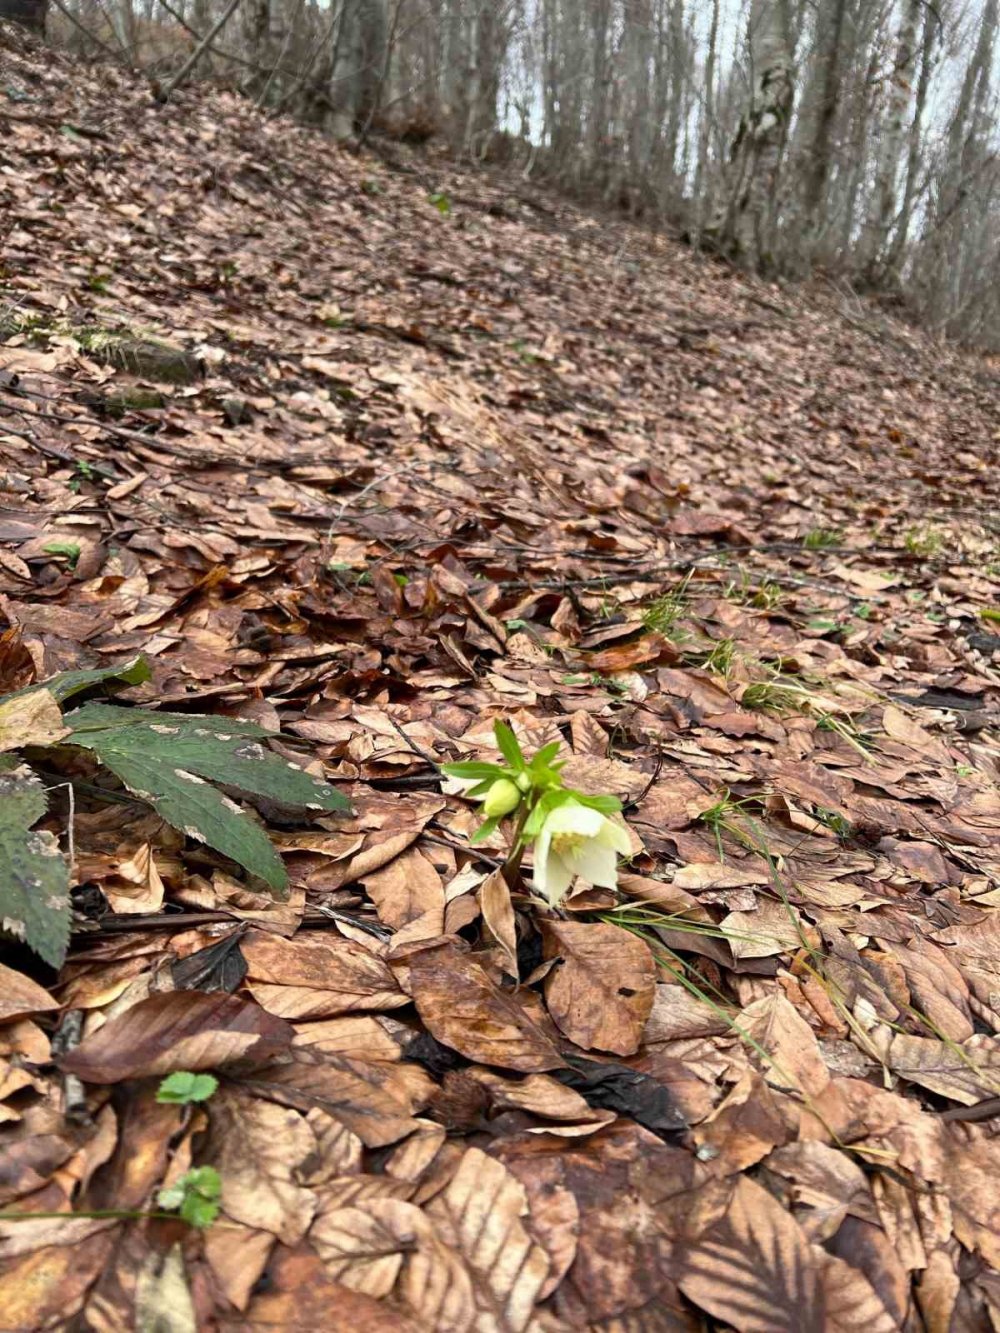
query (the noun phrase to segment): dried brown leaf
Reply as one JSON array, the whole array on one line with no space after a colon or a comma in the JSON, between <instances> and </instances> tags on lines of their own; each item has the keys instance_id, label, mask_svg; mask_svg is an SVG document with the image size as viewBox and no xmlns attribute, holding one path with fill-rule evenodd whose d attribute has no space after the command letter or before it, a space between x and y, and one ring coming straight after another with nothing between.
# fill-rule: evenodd
<instances>
[{"instance_id":1,"label":"dried brown leaf","mask_svg":"<svg viewBox=\"0 0 1000 1333\"><path fill-rule=\"evenodd\" d=\"M497 1160L474 1148L468 1149L444 1193L427 1205L426 1214L434 1223L441 1240L460 1256L470 1277L475 1312L474 1328L502 1333L518 1333L527 1328L550 1267L545 1251L532 1240L522 1220L527 1213L527 1197L519 1181ZM414 1303L421 1271L431 1267L419 1252L409 1261L406 1285L408 1300L425 1317L432 1313L436 1301Z\"/></svg>"},{"instance_id":2,"label":"dried brown leaf","mask_svg":"<svg viewBox=\"0 0 1000 1333\"><path fill-rule=\"evenodd\" d=\"M320 1256L329 1275L353 1290L378 1298L387 1296L394 1288L406 1254L414 1250L421 1235L426 1236L430 1229L421 1209L399 1199L385 1198L370 1198L353 1205L327 1211L318 1219L310 1235L310 1242Z\"/></svg>"},{"instance_id":3,"label":"dried brown leaf","mask_svg":"<svg viewBox=\"0 0 1000 1333\"><path fill-rule=\"evenodd\" d=\"M357 1010L393 1008L409 1003L386 964L358 942L341 937L286 940L265 931L252 931L241 943L241 951L247 963L247 982L252 994L268 1012L289 1018L324 1018Z\"/></svg>"},{"instance_id":4,"label":"dried brown leaf","mask_svg":"<svg viewBox=\"0 0 1000 1333\"><path fill-rule=\"evenodd\" d=\"M57 1009L60 1005L46 990L23 973L0 964L0 1021L7 1022L11 1020Z\"/></svg>"},{"instance_id":5,"label":"dried brown leaf","mask_svg":"<svg viewBox=\"0 0 1000 1333\"><path fill-rule=\"evenodd\" d=\"M892 1038L885 1058L889 1068L899 1076L959 1103L970 1106L983 1099L1000 1094L1000 1038L986 1035L976 1035L961 1043L897 1032Z\"/></svg>"},{"instance_id":6,"label":"dried brown leaf","mask_svg":"<svg viewBox=\"0 0 1000 1333\"><path fill-rule=\"evenodd\" d=\"M554 1042L529 1016L515 994L500 989L473 957L449 943L433 949L415 952L407 958L410 973L409 984L420 1018L435 1038L473 1061L526 1072L538 1072L561 1067L564 1062Z\"/></svg>"},{"instance_id":7,"label":"dried brown leaf","mask_svg":"<svg viewBox=\"0 0 1000 1333\"><path fill-rule=\"evenodd\" d=\"M269 1014L252 1001L216 992L177 991L151 995L114 1017L60 1060L60 1067L87 1082L110 1083L165 1074L178 1069L195 1071L214 1069L237 1060L265 1061L288 1047L295 1033L290 1024Z\"/></svg>"},{"instance_id":8,"label":"dried brown leaf","mask_svg":"<svg viewBox=\"0 0 1000 1333\"><path fill-rule=\"evenodd\" d=\"M483 882L478 891L479 904L483 919L490 932L501 948L506 959L508 972L517 981L518 975L516 921L508 884L501 869L495 869Z\"/></svg>"},{"instance_id":9,"label":"dried brown leaf","mask_svg":"<svg viewBox=\"0 0 1000 1333\"><path fill-rule=\"evenodd\" d=\"M546 921L542 923L545 958L560 960L544 979L547 1008L562 1032L579 1047L629 1055L638 1050L644 1026L652 1009L657 972L650 950L643 940L621 928L605 923Z\"/></svg>"},{"instance_id":10,"label":"dried brown leaf","mask_svg":"<svg viewBox=\"0 0 1000 1333\"><path fill-rule=\"evenodd\" d=\"M420 1128L413 1112L426 1104L433 1086L429 1078L413 1065L404 1071L403 1067L331 1055L309 1058L305 1052L295 1051L293 1062L270 1068L263 1076L243 1080L257 1094L306 1111L318 1106L359 1137L370 1149L393 1143Z\"/></svg>"},{"instance_id":11,"label":"dried brown leaf","mask_svg":"<svg viewBox=\"0 0 1000 1333\"><path fill-rule=\"evenodd\" d=\"M290 1246L303 1238L312 1220L316 1204L314 1194L297 1183L301 1173L317 1149L316 1140L305 1118L293 1109L244 1095L237 1088L223 1088L212 1097L208 1107L210 1121L209 1158L222 1176L222 1208L232 1219L248 1227L271 1233Z\"/></svg>"}]
</instances>

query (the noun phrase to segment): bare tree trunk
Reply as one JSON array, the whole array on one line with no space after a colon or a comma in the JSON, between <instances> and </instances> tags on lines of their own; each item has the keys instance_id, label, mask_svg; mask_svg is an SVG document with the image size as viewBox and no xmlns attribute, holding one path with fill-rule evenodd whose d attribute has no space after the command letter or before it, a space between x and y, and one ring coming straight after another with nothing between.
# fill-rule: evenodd
<instances>
[{"instance_id":1,"label":"bare tree trunk","mask_svg":"<svg viewBox=\"0 0 1000 1333\"><path fill-rule=\"evenodd\" d=\"M369 122L377 108L379 86L385 66L385 51L388 32L387 18L384 0L344 0L332 77L330 129L335 138L346 139Z\"/></svg>"},{"instance_id":2,"label":"bare tree trunk","mask_svg":"<svg viewBox=\"0 0 1000 1333\"><path fill-rule=\"evenodd\" d=\"M917 55L917 37L922 0L905 0L905 7L901 18L896 52L881 132L877 137L875 184L858 249L859 268L868 282L877 282L896 213L897 185L902 165L905 127L913 94L913 78Z\"/></svg>"},{"instance_id":3,"label":"bare tree trunk","mask_svg":"<svg viewBox=\"0 0 1000 1333\"><path fill-rule=\"evenodd\" d=\"M909 131L904 195L883 276L883 282L890 275L898 281L903 264L916 198L921 167L922 123L928 99L935 48L939 34L939 21L937 11L928 5L925 11L921 51L921 60L914 109Z\"/></svg>"},{"instance_id":4,"label":"bare tree trunk","mask_svg":"<svg viewBox=\"0 0 1000 1333\"><path fill-rule=\"evenodd\" d=\"M714 212L713 201L709 194L708 173L709 149L715 111L714 104L715 74L720 11L719 0L713 0L712 16L708 42L699 121L698 155L693 190L695 225L693 240L695 247L699 246L706 221Z\"/></svg>"},{"instance_id":5,"label":"bare tree trunk","mask_svg":"<svg viewBox=\"0 0 1000 1333\"><path fill-rule=\"evenodd\" d=\"M833 0L833 4L820 4L817 9L817 23L814 83L803 115L812 126L803 169L802 200L802 234L788 242L799 247L807 265L813 261L822 243L824 227L823 208L832 167L833 130L839 104L842 75L841 66L846 0Z\"/></svg>"},{"instance_id":6,"label":"bare tree trunk","mask_svg":"<svg viewBox=\"0 0 1000 1333\"><path fill-rule=\"evenodd\" d=\"M751 0L748 40L750 56L750 97L733 145L731 175L735 187L719 234L720 247L747 266L764 271L773 265L775 205L779 169L794 99L794 88L784 0Z\"/></svg>"}]
</instances>

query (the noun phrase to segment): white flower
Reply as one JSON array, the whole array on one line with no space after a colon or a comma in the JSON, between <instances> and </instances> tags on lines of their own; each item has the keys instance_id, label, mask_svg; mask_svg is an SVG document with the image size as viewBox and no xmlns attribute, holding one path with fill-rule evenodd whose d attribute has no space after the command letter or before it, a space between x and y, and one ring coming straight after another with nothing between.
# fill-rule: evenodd
<instances>
[{"instance_id":1,"label":"white flower","mask_svg":"<svg viewBox=\"0 0 1000 1333\"><path fill-rule=\"evenodd\" d=\"M626 831L598 811L571 800L557 806L546 817L535 843L533 877L536 887L554 905L562 898L577 874L594 886L614 888L617 882L617 856L629 854L631 847Z\"/></svg>"}]
</instances>

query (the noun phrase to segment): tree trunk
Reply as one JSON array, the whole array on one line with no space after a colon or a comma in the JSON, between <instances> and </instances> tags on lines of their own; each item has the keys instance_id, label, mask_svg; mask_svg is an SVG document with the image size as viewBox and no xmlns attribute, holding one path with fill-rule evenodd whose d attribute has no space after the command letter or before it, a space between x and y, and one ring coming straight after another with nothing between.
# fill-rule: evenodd
<instances>
[{"instance_id":1,"label":"tree trunk","mask_svg":"<svg viewBox=\"0 0 1000 1333\"><path fill-rule=\"evenodd\" d=\"M48 4L48 0L0 0L0 20L10 21L38 34L44 35Z\"/></svg>"},{"instance_id":2,"label":"tree trunk","mask_svg":"<svg viewBox=\"0 0 1000 1333\"><path fill-rule=\"evenodd\" d=\"M909 130L904 195L882 278L883 282L890 276L897 281L904 261L917 193L923 143L922 124L929 93L935 48L939 34L939 18L933 6L927 6L925 11L919 72L914 109Z\"/></svg>"},{"instance_id":3,"label":"tree trunk","mask_svg":"<svg viewBox=\"0 0 1000 1333\"><path fill-rule=\"evenodd\" d=\"M695 222L693 242L696 248L700 245L702 233L707 219L711 217L714 211L710 190L708 172L710 140L715 113L715 75L719 21L719 0L713 0L712 14L704 72L702 100L699 116L698 155L693 190L693 207Z\"/></svg>"},{"instance_id":4,"label":"tree trunk","mask_svg":"<svg viewBox=\"0 0 1000 1333\"><path fill-rule=\"evenodd\" d=\"M343 0L333 71L330 101L332 109L329 128L334 137L344 139L369 124L377 109L380 84L384 72L388 24L384 0Z\"/></svg>"},{"instance_id":5,"label":"tree trunk","mask_svg":"<svg viewBox=\"0 0 1000 1333\"><path fill-rule=\"evenodd\" d=\"M917 36L922 0L907 0L900 24L896 54L887 98L885 115L877 142L875 184L859 246L860 269L869 282L878 278L880 260L886 249L896 210L896 188L902 162L904 130L912 97L914 72L917 54Z\"/></svg>"},{"instance_id":6,"label":"tree trunk","mask_svg":"<svg viewBox=\"0 0 1000 1333\"><path fill-rule=\"evenodd\" d=\"M750 55L750 98L733 143L731 174L733 185L729 208L720 228L719 243L722 249L749 267L762 271L772 267L776 192L780 165L793 104L794 86L783 0L751 0L748 39Z\"/></svg>"},{"instance_id":7,"label":"tree trunk","mask_svg":"<svg viewBox=\"0 0 1000 1333\"><path fill-rule=\"evenodd\" d=\"M841 60L846 5L845 0L836 0L833 5L818 6L814 81L803 114L811 128L803 174L803 233L793 241L799 248L807 266L812 262L822 242L826 193L832 167L833 133L839 102L842 77Z\"/></svg>"}]
</instances>

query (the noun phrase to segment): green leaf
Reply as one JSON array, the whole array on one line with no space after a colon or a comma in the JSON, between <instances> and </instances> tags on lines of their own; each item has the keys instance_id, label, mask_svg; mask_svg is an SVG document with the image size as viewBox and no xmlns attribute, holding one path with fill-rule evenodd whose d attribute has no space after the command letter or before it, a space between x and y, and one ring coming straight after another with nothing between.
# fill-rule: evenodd
<instances>
[{"instance_id":1,"label":"green leaf","mask_svg":"<svg viewBox=\"0 0 1000 1333\"><path fill-rule=\"evenodd\" d=\"M206 726L223 735L235 735L265 739L275 734L256 723L242 719L221 718L214 716L170 712L91 701L73 712L71 724L74 730L120 730L124 728L157 726L164 727Z\"/></svg>"},{"instance_id":2,"label":"green leaf","mask_svg":"<svg viewBox=\"0 0 1000 1333\"><path fill-rule=\"evenodd\" d=\"M489 838L499 825L500 820L497 818L492 818L484 821L475 831L470 839L470 845L477 845Z\"/></svg>"},{"instance_id":3,"label":"green leaf","mask_svg":"<svg viewBox=\"0 0 1000 1333\"><path fill-rule=\"evenodd\" d=\"M268 734L254 724L193 715L160 713L102 704L88 704L65 717L72 730L66 742L91 750L133 793L150 803L165 820L237 862L279 891L287 884L286 872L265 831L229 798L210 785L212 781L291 807L332 812L350 808L342 793L264 748L257 737Z\"/></svg>"},{"instance_id":4,"label":"green leaf","mask_svg":"<svg viewBox=\"0 0 1000 1333\"><path fill-rule=\"evenodd\" d=\"M618 797L610 795L587 795L572 789L566 789L569 794L577 803L594 809L606 815L621 812L622 804Z\"/></svg>"},{"instance_id":5,"label":"green leaf","mask_svg":"<svg viewBox=\"0 0 1000 1333\"><path fill-rule=\"evenodd\" d=\"M218 1088L218 1080L211 1074L186 1071L176 1071L161 1080L156 1096L157 1102L186 1105L208 1100Z\"/></svg>"},{"instance_id":6,"label":"green leaf","mask_svg":"<svg viewBox=\"0 0 1000 1333\"><path fill-rule=\"evenodd\" d=\"M5 698L9 700L45 687L60 703L96 685L104 685L114 688L122 688L143 683L150 678L151 672L145 657L139 655L119 665L89 670L73 670L60 673L44 682L29 686Z\"/></svg>"},{"instance_id":7,"label":"green leaf","mask_svg":"<svg viewBox=\"0 0 1000 1333\"><path fill-rule=\"evenodd\" d=\"M70 936L70 908L68 868L52 832L33 830L33 826L46 811L47 801L43 784L27 765L18 763L12 756L0 756L0 921L8 933L22 940L45 961L57 969L64 960Z\"/></svg>"},{"instance_id":8,"label":"green leaf","mask_svg":"<svg viewBox=\"0 0 1000 1333\"><path fill-rule=\"evenodd\" d=\"M441 764L441 772L448 776L463 779L477 779L481 781L492 780L505 775L504 770L498 765L486 762L472 761Z\"/></svg>"},{"instance_id":9,"label":"green leaf","mask_svg":"<svg viewBox=\"0 0 1000 1333\"><path fill-rule=\"evenodd\" d=\"M529 766L529 771L533 773L539 773L545 770L558 753L561 747L561 742L555 741L544 746L534 755Z\"/></svg>"},{"instance_id":10,"label":"green leaf","mask_svg":"<svg viewBox=\"0 0 1000 1333\"><path fill-rule=\"evenodd\" d=\"M544 792L534 807L525 824L523 836L528 839L536 837L549 813L558 806L576 798L568 790L560 788L553 788Z\"/></svg>"},{"instance_id":11,"label":"green leaf","mask_svg":"<svg viewBox=\"0 0 1000 1333\"><path fill-rule=\"evenodd\" d=\"M527 766L518 742L514 733L510 726L499 719L494 720L494 731L498 747L507 763L516 772L524 772Z\"/></svg>"},{"instance_id":12,"label":"green leaf","mask_svg":"<svg viewBox=\"0 0 1000 1333\"><path fill-rule=\"evenodd\" d=\"M198 1229L204 1229L210 1226L216 1219L220 1210L220 1202L215 1199L207 1199L197 1193L193 1193L186 1196L180 1208L180 1217L191 1226Z\"/></svg>"},{"instance_id":13,"label":"green leaf","mask_svg":"<svg viewBox=\"0 0 1000 1333\"><path fill-rule=\"evenodd\" d=\"M209 1165L190 1170L176 1180L173 1185L160 1190L157 1196L158 1207L171 1211L178 1210L182 1219L190 1225L200 1229L209 1226L217 1217L220 1209L221 1191L221 1179L217 1170Z\"/></svg>"},{"instance_id":14,"label":"green leaf","mask_svg":"<svg viewBox=\"0 0 1000 1333\"><path fill-rule=\"evenodd\" d=\"M81 553L80 543L69 541L52 541L43 547L43 551L48 554L66 556L71 569L75 568Z\"/></svg>"}]
</instances>

